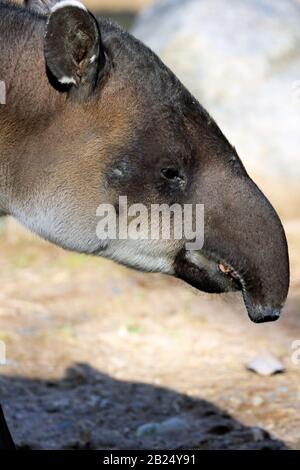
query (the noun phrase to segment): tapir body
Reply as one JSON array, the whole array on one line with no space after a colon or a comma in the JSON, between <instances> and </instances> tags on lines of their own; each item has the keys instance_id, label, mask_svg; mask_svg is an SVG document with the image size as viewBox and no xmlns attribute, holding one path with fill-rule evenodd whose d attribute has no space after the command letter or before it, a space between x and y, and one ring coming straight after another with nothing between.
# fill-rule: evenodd
<instances>
[{"instance_id":1,"label":"tapir body","mask_svg":"<svg viewBox=\"0 0 300 470\"><path fill-rule=\"evenodd\" d=\"M51 242L70 250L107 257L137 269L174 275L201 290L215 293L241 289L250 318L256 322L274 320L278 318L287 295L289 283L289 263L285 234L276 212L248 175L235 150L222 133L213 119L153 52L117 25L103 19L97 19L77 1L52 2L32 0L30 9L6 3L0 3L0 79L6 85L6 104L0 105L0 212L15 217L28 228ZM128 204L141 203L148 207L154 204L203 204L205 211L205 227L204 246L199 250L187 250L185 241L172 237L168 240L99 239L96 233L98 206L107 203L116 206L121 195L128 197Z\"/></svg>"}]
</instances>

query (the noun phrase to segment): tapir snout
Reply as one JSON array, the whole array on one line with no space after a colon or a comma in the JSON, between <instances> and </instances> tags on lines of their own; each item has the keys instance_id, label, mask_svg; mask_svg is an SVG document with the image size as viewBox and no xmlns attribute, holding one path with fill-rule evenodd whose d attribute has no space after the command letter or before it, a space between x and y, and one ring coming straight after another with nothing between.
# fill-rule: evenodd
<instances>
[{"instance_id":1,"label":"tapir snout","mask_svg":"<svg viewBox=\"0 0 300 470\"><path fill-rule=\"evenodd\" d=\"M241 219L239 224L237 220L236 227L240 235L238 246L233 262L236 269L240 274L240 279L244 301L250 318L256 323L277 320L280 314L288 293L289 283L289 261L287 243L285 233L279 217L269 202L253 182L249 179L244 184L244 192L236 196L242 206L240 210L233 211L232 219L233 229L236 218ZM231 232L229 229L229 237Z\"/></svg>"},{"instance_id":2,"label":"tapir snout","mask_svg":"<svg viewBox=\"0 0 300 470\"><path fill-rule=\"evenodd\" d=\"M277 214L269 202L240 165L237 172L236 155L233 162L235 167L229 167L220 174L217 169L210 171L210 177L203 176L199 184L199 192L198 197L205 202L205 237L203 251L178 257L176 269L179 276L199 288L211 292L217 292L229 290L241 290L249 316L255 323L273 321L278 319L287 296L289 285L289 264L287 244L283 227ZM200 269L200 273L194 272L193 277L189 279L189 270L182 266L182 260L187 258ZM209 268L203 273L203 256L206 258Z\"/></svg>"}]
</instances>

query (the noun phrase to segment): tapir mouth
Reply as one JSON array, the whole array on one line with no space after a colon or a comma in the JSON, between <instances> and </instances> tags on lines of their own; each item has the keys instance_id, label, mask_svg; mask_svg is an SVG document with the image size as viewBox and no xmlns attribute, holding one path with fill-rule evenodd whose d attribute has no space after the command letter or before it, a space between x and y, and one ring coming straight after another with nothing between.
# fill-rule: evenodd
<instances>
[{"instance_id":1,"label":"tapir mouth","mask_svg":"<svg viewBox=\"0 0 300 470\"><path fill-rule=\"evenodd\" d=\"M253 286L249 287L247 281L239 271L235 267L216 256L210 253L196 252L186 252L178 257L176 264L176 275L191 285L199 290L210 293L221 293L237 291L241 292L250 319L255 323L261 323L265 322L276 321L280 316L282 305L264 305L254 300L254 296L252 290Z\"/></svg>"},{"instance_id":2,"label":"tapir mouth","mask_svg":"<svg viewBox=\"0 0 300 470\"><path fill-rule=\"evenodd\" d=\"M244 302L250 318L254 323L263 323L267 322L276 321L280 317L282 306L276 307L257 305L254 307L252 303L249 298L249 295L247 291L245 282L241 276L232 267L227 265L223 263L219 263L218 267L223 274L235 280L239 283L243 296Z\"/></svg>"},{"instance_id":3,"label":"tapir mouth","mask_svg":"<svg viewBox=\"0 0 300 470\"><path fill-rule=\"evenodd\" d=\"M175 272L178 277L199 290L210 293L221 293L235 291L243 289L243 280L236 270L231 266L210 253L202 251L181 251L178 255L175 261Z\"/></svg>"}]
</instances>

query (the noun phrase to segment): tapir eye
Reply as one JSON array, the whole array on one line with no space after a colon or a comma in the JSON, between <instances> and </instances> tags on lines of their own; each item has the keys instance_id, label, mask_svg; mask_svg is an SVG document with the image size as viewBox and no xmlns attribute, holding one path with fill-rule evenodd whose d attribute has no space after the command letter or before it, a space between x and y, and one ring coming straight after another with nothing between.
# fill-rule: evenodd
<instances>
[{"instance_id":1,"label":"tapir eye","mask_svg":"<svg viewBox=\"0 0 300 470\"><path fill-rule=\"evenodd\" d=\"M177 182L179 182L180 183L184 181L184 178L180 171L178 169L169 167L170 168L165 168L161 169L161 175L166 179L170 181Z\"/></svg>"}]
</instances>

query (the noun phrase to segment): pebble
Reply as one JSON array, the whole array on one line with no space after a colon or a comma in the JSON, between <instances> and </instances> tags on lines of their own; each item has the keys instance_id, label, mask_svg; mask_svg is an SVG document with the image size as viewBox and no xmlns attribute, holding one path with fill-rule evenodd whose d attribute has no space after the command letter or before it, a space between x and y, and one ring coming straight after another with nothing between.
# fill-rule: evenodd
<instances>
[{"instance_id":1,"label":"pebble","mask_svg":"<svg viewBox=\"0 0 300 470\"><path fill-rule=\"evenodd\" d=\"M259 406L263 404L264 403L264 399L261 396L257 395L252 398L252 404L255 406Z\"/></svg>"},{"instance_id":2,"label":"pebble","mask_svg":"<svg viewBox=\"0 0 300 470\"><path fill-rule=\"evenodd\" d=\"M285 371L285 367L280 360L270 354L258 356L247 364L246 365L247 369L252 371L260 375L265 376L270 376L277 373L281 373Z\"/></svg>"},{"instance_id":3,"label":"pebble","mask_svg":"<svg viewBox=\"0 0 300 470\"><path fill-rule=\"evenodd\" d=\"M147 423L143 424L137 428L136 433L137 437L142 437L157 434L163 434L176 433L188 428L188 424L187 420L180 416L176 416L167 419L161 422L155 423L156 422Z\"/></svg>"}]
</instances>

